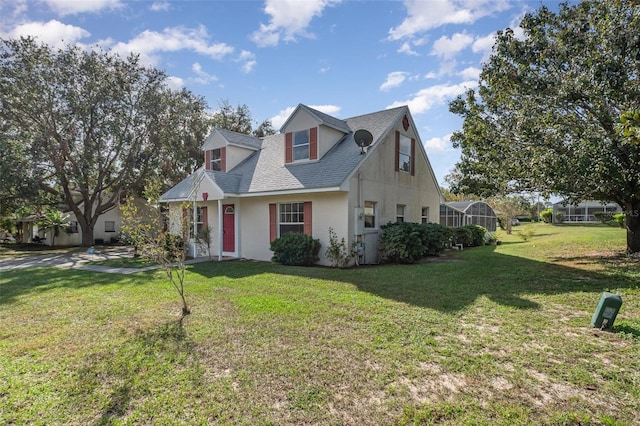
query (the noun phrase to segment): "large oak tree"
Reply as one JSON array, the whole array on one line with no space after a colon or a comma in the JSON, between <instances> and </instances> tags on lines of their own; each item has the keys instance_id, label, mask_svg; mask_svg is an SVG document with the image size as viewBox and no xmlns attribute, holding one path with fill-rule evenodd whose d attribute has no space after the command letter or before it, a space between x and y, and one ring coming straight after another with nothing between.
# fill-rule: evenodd
<instances>
[{"instance_id":1,"label":"large oak tree","mask_svg":"<svg viewBox=\"0 0 640 426\"><path fill-rule=\"evenodd\" d=\"M526 15L520 24L525 36L519 37L510 29L498 33L492 54L483 67L477 91L471 91L451 103L450 110L464 118L463 128L452 137L453 144L463 150L456 172L459 177L456 190L484 195L529 191L563 195L572 201L591 199L618 202L627 212L627 248L629 252L640 252L640 146L620 128L620 116L627 111L637 109L640 98L640 8L633 2L622 0L585 0L576 4L562 3L557 13L545 7Z\"/></svg>"},{"instance_id":2,"label":"large oak tree","mask_svg":"<svg viewBox=\"0 0 640 426\"><path fill-rule=\"evenodd\" d=\"M141 190L145 181L157 178L168 187L194 171L202 161L200 148L208 129L205 101L185 90L172 90L167 85L165 72L141 65L136 54L125 58L99 49L87 50L72 46L57 50L28 38L0 40L0 146L11 151L11 155L2 155L2 170L11 169L18 174L6 179L6 185L15 184L13 188L0 188L0 193L16 196L30 197L34 187L59 198L75 215L83 234L82 245L93 245L93 229L99 216L118 205L123 194Z\"/></svg>"}]
</instances>

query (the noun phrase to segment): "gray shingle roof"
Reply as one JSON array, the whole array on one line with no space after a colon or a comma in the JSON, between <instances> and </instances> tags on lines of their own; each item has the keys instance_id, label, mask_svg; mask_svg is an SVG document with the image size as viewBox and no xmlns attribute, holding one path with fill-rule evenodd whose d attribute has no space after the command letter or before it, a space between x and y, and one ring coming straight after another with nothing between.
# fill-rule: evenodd
<instances>
[{"instance_id":1,"label":"gray shingle roof","mask_svg":"<svg viewBox=\"0 0 640 426\"><path fill-rule=\"evenodd\" d=\"M261 148L227 173L207 171L207 175L227 194L256 194L266 192L329 188L336 188L343 183L367 156L361 154L361 148L354 142L354 131L364 128L373 134L373 142L369 149L375 149L377 145L393 128L407 110L406 106L395 108L341 120L347 134L339 141L318 161L314 161L286 164L284 156L285 134L270 135L261 140ZM184 180L163 195L162 199L167 201L187 198L189 190L193 186L191 177ZM315 114L315 110L310 109Z\"/></svg>"},{"instance_id":2,"label":"gray shingle roof","mask_svg":"<svg viewBox=\"0 0 640 426\"><path fill-rule=\"evenodd\" d=\"M229 143L242 146L253 149L260 149L261 145L261 139L257 137L252 136L231 131L225 129L215 128Z\"/></svg>"},{"instance_id":3,"label":"gray shingle roof","mask_svg":"<svg viewBox=\"0 0 640 426\"><path fill-rule=\"evenodd\" d=\"M306 110L310 114L316 118L320 123L329 127L336 129L345 133L349 133L351 131L345 120L339 119L317 110L302 104L299 104L296 110L301 109ZM280 133L287 126L295 114L293 112L291 115L285 122L280 129Z\"/></svg>"}]
</instances>

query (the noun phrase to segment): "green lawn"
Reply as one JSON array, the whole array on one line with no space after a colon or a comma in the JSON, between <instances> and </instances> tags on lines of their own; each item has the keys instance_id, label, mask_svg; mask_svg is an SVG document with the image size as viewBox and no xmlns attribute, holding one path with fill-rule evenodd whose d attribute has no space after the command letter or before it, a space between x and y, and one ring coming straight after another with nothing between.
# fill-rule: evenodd
<instances>
[{"instance_id":1,"label":"green lawn","mask_svg":"<svg viewBox=\"0 0 640 426\"><path fill-rule=\"evenodd\" d=\"M158 270L125 276L55 268L0 272L0 424L272 424L375 425L380 424L637 425L640 400L640 268L638 258L623 256L624 230L603 226L555 226L534 224L537 235L525 243L516 236L524 227L516 227L512 236L501 235L502 245L469 249L416 265L372 266L342 270L289 267L250 261L211 262L188 266L187 296L193 312L179 325L180 300ZM624 301L613 333L589 328L590 318L603 290L620 294Z\"/></svg>"}]
</instances>

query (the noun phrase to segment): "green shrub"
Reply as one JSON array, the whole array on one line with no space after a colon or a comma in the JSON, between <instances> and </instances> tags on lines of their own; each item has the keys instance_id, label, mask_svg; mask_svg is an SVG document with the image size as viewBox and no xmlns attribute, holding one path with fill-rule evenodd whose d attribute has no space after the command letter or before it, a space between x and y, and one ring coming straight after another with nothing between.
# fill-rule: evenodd
<instances>
[{"instance_id":1,"label":"green shrub","mask_svg":"<svg viewBox=\"0 0 640 426\"><path fill-rule=\"evenodd\" d=\"M594 212L593 214L601 223L605 224L610 221L612 220L613 213L609 212L600 211L598 212Z\"/></svg>"},{"instance_id":2,"label":"green shrub","mask_svg":"<svg viewBox=\"0 0 640 426\"><path fill-rule=\"evenodd\" d=\"M315 264L319 259L318 255L320 250L320 241L308 235L300 233L287 233L271 243L270 248L274 253L272 261L288 265L304 265L306 266Z\"/></svg>"},{"instance_id":3,"label":"green shrub","mask_svg":"<svg viewBox=\"0 0 640 426\"><path fill-rule=\"evenodd\" d=\"M618 214L613 215L613 218L614 222L618 224L620 228L625 228L626 213L620 213Z\"/></svg>"},{"instance_id":4,"label":"green shrub","mask_svg":"<svg viewBox=\"0 0 640 426\"><path fill-rule=\"evenodd\" d=\"M541 220L545 223L552 223L553 212L553 208L549 208L540 212L540 216Z\"/></svg>"},{"instance_id":5,"label":"green shrub","mask_svg":"<svg viewBox=\"0 0 640 426\"><path fill-rule=\"evenodd\" d=\"M463 226L463 228L469 230L471 233L471 242L468 246L480 246L484 245L485 239L485 234L488 232L487 229L479 225L471 224Z\"/></svg>"},{"instance_id":6,"label":"green shrub","mask_svg":"<svg viewBox=\"0 0 640 426\"><path fill-rule=\"evenodd\" d=\"M564 221L564 214L562 213L557 213L556 216L556 223L563 223Z\"/></svg>"},{"instance_id":7,"label":"green shrub","mask_svg":"<svg viewBox=\"0 0 640 426\"><path fill-rule=\"evenodd\" d=\"M404 222L396 222L381 226L380 243L383 262L394 263L414 263L418 260L428 255L435 255L444 251L447 243L451 235L450 229L436 223L423 224Z\"/></svg>"},{"instance_id":8,"label":"green shrub","mask_svg":"<svg viewBox=\"0 0 640 426\"><path fill-rule=\"evenodd\" d=\"M437 223L428 223L421 225L424 231L423 244L426 246L426 255L436 255L445 251L448 241L452 234L451 229Z\"/></svg>"},{"instance_id":9,"label":"green shrub","mask_svg":"<svg viewBox=\"0 0 640 426\"><path fill-rule=\"evenodd\" d=\"M527 241L532 238L535 234L535 230L531 227L527 226L520 231L518 235L523 241Z\"/></svg>"},{"instance_id":10,"label":"green shrub","mask_svg":"<svg viewBox=\"0 0 640 426\"><path fill-rule=\"evenodd\" d=\"M329 227L329 245L326 250L325 255L331 262L333 267L337 267L341 268L346 267L354 256L354 250L349 248L349 246L345 239L338 240L337 236L333 228Z\"/></svg>"},{"instance_id":11,"label":"green shrub","mask_svg":"<svg viewBox=\"0 0 640 426\"><path fill-rule=\"evenodd\" d=\"M383 261L391 263L413 263L427 254L426 247L423 242L424 234L423 228L420 224L405 222L391 223L381 226L380 242Z\"/></svg>"},{"instance_id":12,"label":"green shrub","mask_svg":"<svg viewBox=\"0 0 640 426\"><path fill-rule=\"evenodd\" d=\"M452 229L453 236L452 241L453 244L461 244L465 247L471 246L473 242L473 232L471 229L464 227L458 227Z\"/></svg>"}]
</instances>

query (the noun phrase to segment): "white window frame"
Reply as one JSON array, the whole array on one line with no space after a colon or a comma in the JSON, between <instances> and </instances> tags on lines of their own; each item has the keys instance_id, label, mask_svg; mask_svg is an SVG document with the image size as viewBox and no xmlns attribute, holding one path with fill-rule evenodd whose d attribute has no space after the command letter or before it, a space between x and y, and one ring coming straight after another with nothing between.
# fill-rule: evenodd
<instances>
[{"instance_id":1,"label":"white window frame","mask_svg":"<svg viewBox=\"0 0 640 426\"><path fill-rule=\"evenodd\" d=\"M290 232L295 232L304 233L304 202L292 202L288 203L278 203L278 237ZM282 232L282 225L287 226L293 226L300 227L300 231L294 231Z\"/></svg>"},{"instance_id":2,"label":"white window frame","mask_svg":"<svg viewBox=\"0 0 640 426\"><path fill-rule=\"evenodd\" d=\"M115 221L105 221L104 224L105 233L114 233L116 232L116 228ZM111 224L111 226L106 226L109 224Z\"/></svg>"},{"instance_id":3,"label":"white window frame","mask_svg":"<svg viewBox=\"0 0 640 426\"><path fill-rule=\"evenodd\" d=\"M424 205L421 209L421 223L426 224L424 223L429 223L429 207L424 207Z\"/></svg>"},{"instance_id":4,"label":"white window frame","mask_svg":"<svg viewBox=\"0 0 640 426\"><path fill-rule=\"evenodd\" d=\"M374 229L377 227L376 216L376 202L372 201L364 201L364 228L370 229ZM368 224L367 218L371 218Z\"/></svg>"},{"instance_id":5,"label":"white window frame","mask_svg":"<svg viewBox=\"0 0 640 426\"><path fill-rule=\"evenodd\" d=\"M292 139L292 161L300 161L309 160L310 156L310 130L306 129L301 131L293 132ZM297 156L297 153L302 153L306 151L305 156ZM306 136L306 139L303 137Z\"/></svg>"},{"instance_id":6,"label":"white window frame","mask_svg":"<svg viewBox=\"0 0 640 426\"><path fill-rule=\"evenodd\" d=\"M222 169L222 150L221 148L217 148L212 150L211 149L210 164L210 169L214 171L221 171ZM215 158L215 154L213 154L217 152L218 156L219 157Z\"/></svg>"},{"instance_id":7,"label":"white window frame","mask_svg":"<svg viewBox=\"0 0 640 426\"><path fill-rule=\"evenodd\" d=\"M400 134L399 139L399 144L398 151L399 149L398 162L398 170L404 172L411 173L412 172L411 168L412 164L411 149L412 141L407 135Z\"/></svg>"},{"instance_id":8,"label":"white window frame","mask_svg":"<svg viewBox=\"0 0 640 426\"><path fill-rule=\"evenodd\" d=\"M406 205L400 204L399 203L396 207L396 222L402 223L405 222L406 214Z\"/></svg>"}]
</instances>

